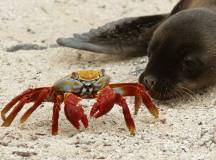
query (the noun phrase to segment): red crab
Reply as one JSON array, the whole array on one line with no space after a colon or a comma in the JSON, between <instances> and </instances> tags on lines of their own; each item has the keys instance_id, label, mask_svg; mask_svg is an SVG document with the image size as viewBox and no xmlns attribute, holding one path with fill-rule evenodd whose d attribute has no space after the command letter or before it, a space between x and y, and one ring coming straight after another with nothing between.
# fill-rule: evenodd
<instances>
[{"instance_id":1,"label":"red crab","mask_svg":"<svg viewBox=\"0 0 216 160\"><path fill-rule=\"evenodd\" d=\"M84 70L73 73L59 80L51 87L45 87L32 89L28 89L21 94L12 99L3 109L1 112L2 119L4 121L2 125L6 127L10 125L18 113L23 107L27 103L33 102L34 103L24 114L21 118L20 121L21 124L25 122L30 115L40 106L42 102L53 102L54 104L53 108L52 125L52 134L54 135L58 134L58 122L60 106L64 101L64 108L65 114L67 118L75 128L79 129L80 125L79 121L81 121L86 129L88 126L88 120L80 103L79 102L84 98L96 98L96 101L92 108L90 112L90 116L96 118L103 116L107 113L113 108L114 104L117 104L122 107L123 113L127 127L132 135L135 135L135 125L129 109L124 96L135 96L135 113L136 115L142 103L142 100L152 115L157 118L159 114L159 110L153 103L150 97L147 93L144 86L138 83L125 83L109 84L110 78L107 74L106 76L104 69L98 71L96 70ZM13 109L7 117L6 113L13 108Z\"/></svg>"}]
</instances>

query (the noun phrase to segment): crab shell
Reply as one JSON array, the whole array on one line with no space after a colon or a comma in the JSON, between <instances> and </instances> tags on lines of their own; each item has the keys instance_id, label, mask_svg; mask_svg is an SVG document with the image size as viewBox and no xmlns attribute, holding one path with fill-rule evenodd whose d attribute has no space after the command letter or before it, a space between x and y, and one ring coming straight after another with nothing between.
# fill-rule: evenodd
<instances>
[{"instance_id":1,"label":"crab shell","mask_svg":"<svg viewBox=\"0 0 216 160\"><path fill-rule=\"evenodd\" d=\"M106 86L109 85L110 79L111 78L107 75L105 73L104 69L100 69L102 70L85 70L74 72L72 72L72 74L65 77L55 82L54 87L56 91L58 91L66 93L73 93L80 96L80 97L91 98L91 95L98 92L100 90Z\"/></svg>"}]
</instances>

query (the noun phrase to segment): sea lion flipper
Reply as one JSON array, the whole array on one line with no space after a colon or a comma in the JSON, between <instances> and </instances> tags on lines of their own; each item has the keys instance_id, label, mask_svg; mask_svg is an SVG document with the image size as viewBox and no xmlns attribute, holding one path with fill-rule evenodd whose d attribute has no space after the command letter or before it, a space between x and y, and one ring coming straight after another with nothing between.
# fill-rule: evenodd
<instances>
[{"instance_id":1,"label":"sea lion flipper","mask_svg":"<svg viewBox=\"0 0 216 160\"><path fill-rule=\"evenodd\" d=\"M151 36L154 30L156 25L162 21L167 15L164 14L162 15L147 16L141 17L127 18L117 21L106 24L103 26L96 29L91 29L89 32L81 34L74 34L73 37L67 38L58 38L57 43L62 46L79 49L95 52L101 53L114 54L120 54L133 56L140 55L145 55L147 46Z\"/></svg>"}]
</instances>

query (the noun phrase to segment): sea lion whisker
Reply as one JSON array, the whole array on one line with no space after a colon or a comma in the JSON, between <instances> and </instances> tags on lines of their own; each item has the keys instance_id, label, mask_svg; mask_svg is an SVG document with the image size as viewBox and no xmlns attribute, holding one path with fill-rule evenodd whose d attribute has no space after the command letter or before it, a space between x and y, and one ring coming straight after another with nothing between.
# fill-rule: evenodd
<instances>
[{"instance_id":1,"label":"sea lion whisker","mask_svg":"<svg viewBox=\"0 0 216 160\"><path fill-rule=\"evenodd\" d=\"M184 96L181 91L182 90L176 90L177 95L181 97L183 97Z\"/></svg>"},{"instance_id":2,"label":"sea lion whisker","mask_svg":"<svg viewBox=\"0 0 216 160\"><path fill-rule=\"evenodd\" d=\"M180 91L176 91L175 94L176 97L182 97L183 96Z\"/></svg>"},{"instance_id":3,"label":"sea lion whisker","mask_svg":"<svg viewBox=\"0 0 216 160\"><path fill-rule=\"evenodd\" d=\"M175 93L176 96L177 94L177 97L183 97L185 95L183 94L182 93L180 88L176 88Z\"/></svg>"},{"instance_id":4,"label":"sea lion whisker","mask_svg":"<svg viewBox=\"0 0 216 160\"><path fill-rule=\"evenodd\" d=\"M188 88L183 86L179 86L180 88L184 90L193 95L195 94L193 91Z\"/></svg>"},{"instance_id":5,"label":"sea lion whisker","mask_svg":"<svg viewBox=\"0 0 216 160\"><path fill-rule=\"evenodd\" d=\"M185 91L182 87L182 89L180 88L182 93L185 95L185 94L191 98L191 99L195 100L196 98L195 99L194 94L192 94L186 90Z\"/></svg>"},{"instance_id":6,"label":"sea lion whisker","mask_svg":"<svg viewBox=\"0 0 216 160\"><path fill-rule=\"evenodd\" d=\"M166 97L168 92L167 91L167 87L165 87L163 97L164 99Z\"/></svg>"}]
</instances>

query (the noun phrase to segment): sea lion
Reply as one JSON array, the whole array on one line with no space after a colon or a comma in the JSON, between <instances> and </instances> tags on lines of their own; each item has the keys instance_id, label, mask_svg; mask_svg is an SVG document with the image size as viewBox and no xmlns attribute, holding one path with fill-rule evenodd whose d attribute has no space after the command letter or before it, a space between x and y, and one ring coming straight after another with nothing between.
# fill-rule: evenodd
<instances>
[{"instance_id":1,"label":"sea lion","mask_svg":"<svg viewBox=\"0 0 216 160\"><path fill-rule=\"evenodd\" d=\"M123 19L119 21L113 22L80 35L76 34L71 38L61 38L57 39L57 43L63 46L91 51L100 53L117 54L132 56L141 56L148 55L149 60L144 72L139 76L139 82L144 84L149 90L151 95L156 98L165 99L184 94L188 94L202 88L216 83L216 0L181 0L173 9L170 14L157 15Z\"/></svg>"}]
</instances>

